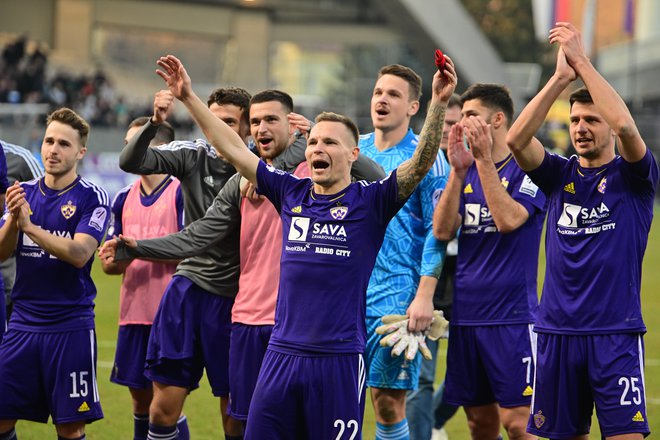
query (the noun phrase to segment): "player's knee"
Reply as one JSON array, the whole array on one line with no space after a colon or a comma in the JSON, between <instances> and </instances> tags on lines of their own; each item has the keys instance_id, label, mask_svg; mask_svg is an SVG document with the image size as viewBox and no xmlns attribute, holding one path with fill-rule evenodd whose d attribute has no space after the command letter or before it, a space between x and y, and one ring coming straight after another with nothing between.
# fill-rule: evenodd
<instances>
[{"instance_id":1,"label":"player's knee","mask_svg":"<svg viewBox=\"0 0 660 440\"><path fill-rule=\"evenodd\" d=\"M536 438L526 432L527 424L525 421L520 420L516 420L504 425L505 430L506 429L508 436L510 440L518 440L528 439Z\"/></svg>"},{"instance_id":2,"label":"player's knee","mask_svg":"<svg viewBox=\"0 0 660 440\"><path fill-rule=\"evenodd\" d=\"M84 430L85 426L85 421L76 421L78 422L65 423L56 425L56 432L59 437L68 438L78 438L83 436L85 432Z\"/></svg>"},{"instance_id":3,"label":"player's knee","mask_svg":"<svg viewBox=\"0 0 660 440\"><path fill-rule=\"evenodd\" d=\"M499 418L496 410L491 412L491 408L480 408L479 409L473 408L466 408L466 413L468 421L468 425L472 439L479 440L490 440L497 439L499 435Z\"/></svg>"},{"instance_id":4,"label":"player's knee","mask_svg":"<svg viewBox=\"0 0 660 440\"><path fill-rule=\"evenodd\" d=\"M405 402L406 390L379 390L373 392L372 397L377 418L382 422L386 424L397 423L405 418Z\"/></svg>"},{"instance_id":5,"label":"player's knee","mask_svg":"<svg viewBox=\"0 0 660 440\"><path fill-rule=\"evenodd\" d=\"M163 400L154 398L149 408L149 415L150 423L162 426L172 426L176 424L180 415L180 409L175 409L170 406Z\"/></svg>"},{"instance_id":6,"label":"player's knee","mask_svg":"<svg viewBox=\"0 0 660 440\"><path fill-rule=\"evenodd\" d=\"M535 438L526 432L529 411L529 407L518 407L511 409L502 409L501 414L501 421L510 439L518 439Z\"/></svg>"}]
</instances>

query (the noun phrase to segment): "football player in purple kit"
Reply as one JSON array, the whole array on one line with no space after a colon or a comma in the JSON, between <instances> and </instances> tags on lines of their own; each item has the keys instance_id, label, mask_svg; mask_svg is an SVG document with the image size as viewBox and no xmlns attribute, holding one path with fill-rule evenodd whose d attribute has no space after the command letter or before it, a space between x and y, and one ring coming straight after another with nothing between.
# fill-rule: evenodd
<instances>
[{"instance_id":1,"label":"football player in purple kit","mask_svg":"<svg viewBox=\"0 0 660 440\"><path fill-rule=\"evenodd\" d=\"M545 86L525 108L509 132L507 142L519 164L549 197L546 245L546 275L535 329L538 334L537 368L528 431L546 438L587 439L594 403L602 435L608 439L641 439L649 433L645 399L643 334L646 330L641 313L640 287L642 262L653 214L653 201L659 173L656 161L644 142L625 103L611 86L596 70L586 55L580 34L572 24L560 21L550 32L550 42L559 44L556 70ZM578 77L586 85L570 95L570 138L578 154L568 159L546 151L534 136L555 100Z\"/></svg>"},{"instance_id":2,"label":"football player in purple kit","mask_svg":"<svg viewBox=\"0 0 660 440\"><path fill-rule=\"evenodd\" d=\"M15 425L18 418L46 423L50 414L60 439L85 439L84 424L103 418L96 380L96 338L94 326L94 300L96 289L90 275L94 253L105 233L109 217L109 201L106 191L77 175L77 163L85 156L89 124L69 108L60 108L48 117L41 153L46 173L44 177L12 186L7 192L7 212L0 223L0 259L6 259L15 251L17 264L16 279L12 295L14 306L7 333L0 347L0 440L16 439Z\"/></svg>"},{"instance_id":3,"label":"football player in purple kit","mask_svg":"<svg viewBox=\"0 0 660 440\"><path fill-rule=\"evenodd\" d=\"M505 138L513 117L513 104L507 88L494 84L474 84L461 96L463 116L460 123L453 126L450 133L448 152L451 169L449 180L434 212L434 232L439 240L451 240L460 228L451 327L448 344L444 402L464 406L473 439L498 439L501 422L511 439L529 438L526 427L531 399L534 362L534 340L531 328L538 303L536 282L540 239L546 208L546 198L517 165L506 145Z\"/></svg>"},{"instance_id":4,"label":"football player in purple kit","mask_svg":"<svg viewBox=\"0 0 660 440\"><path fill-rule=\"evenodd\" d=\"M388 223L434 163L437 154L447 102L456 85L455 69L448 58L445 74L435 73L432 102L418 146L412 159L403 163L387 178L375 183L360 182L351 183L350 168L358 153L358 131L354 123L344 116L322 112L310 133L306 155L313 179L302 179L274 169L261 162L225 124L213 117L192 90L189 77L178 59L170 55L158 59L159 73L171 90L186 106L213 145L274 204L282 219L283 240L281 277L275 324L249 412L246 439L277 439L300 438L315 439L360 438L365 396L363 351L366 337L365 318L365 290Z\"/></svg>"}]
</instances>

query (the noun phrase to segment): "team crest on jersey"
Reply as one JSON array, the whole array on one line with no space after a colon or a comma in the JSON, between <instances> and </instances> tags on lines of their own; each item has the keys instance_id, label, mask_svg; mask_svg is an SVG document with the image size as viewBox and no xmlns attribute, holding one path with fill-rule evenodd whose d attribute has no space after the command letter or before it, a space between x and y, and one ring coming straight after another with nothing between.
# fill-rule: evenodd
<instances>
[{"instance_id":1,"label":"team crest on jersey","mask_svg":"<svg viewBox=\"0 0 660 440\"><path fill-rule=\"evenodd\" d=\"M68 200L67 204L61 206L60 209L63 216L67 219L69 219L75 214L76 210L76 206L72 204L72 200Z\"/></svg>"},{"instance_id":2,"label":"team crest on jersey","mask_svg":"<svg viewBox=\"0 0 660 440\"><path fill-rule=\"evenodd\" d=\"M540 428L544 425L546 418L542 413L543 412L539 410L533 417L535 426L538 428Z\"/></svg>"},{"instance_id":3,"label":"team crest on jersey","mask_svg":"<svg viewBox=\"0 0 660 440\"><path fill-rule=\"evenodd\" d=\"M344 219L348 211L348 207L342 206L338 206L331 208L330 211L332 217L337 220L341 220Z\"/></svg>"},{"instance_id":4,"label":"team crest on jersey","mask_svg":"<svg viewBox=\"0 0 660 440\"><path fill-rule=\"evenodd\" d=\"M606 177L603 177L598 185L597 190L602 194L604 194L606 189L607 179Z\"/></svg>"},{"instance_id":5,"label":"team crest on jersey","mask_svg":"<svg viewBox=\"0 0 660 440\"><path fill-rule=\"evenodd\" d=\"M504 188L506 189L508 188L509 182L506 178L507 177L502 177L501 179L501 183Z\"/></svg>"}]
</instances>

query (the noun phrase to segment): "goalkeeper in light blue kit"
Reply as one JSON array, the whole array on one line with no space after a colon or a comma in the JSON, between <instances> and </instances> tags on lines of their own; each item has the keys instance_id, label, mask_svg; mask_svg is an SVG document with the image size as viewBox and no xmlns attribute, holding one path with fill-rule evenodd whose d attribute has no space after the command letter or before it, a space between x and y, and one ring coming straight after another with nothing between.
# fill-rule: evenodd
<instances>
[{"instance_id":1,"label":"goalkeeper in light blue kit","mask_svg":"<svg viewBox=\"0 0 660 440\"><path fill-rule=\"evenodd\" d=\"M433 167L389 225L369 282L367 293L367 332L368 338L365 354L368 368L367 383L371 390L377 425L376 438L405 439L409 436L405 410L406 392L417 387L421 357L393 356L391 348L380 344L382 336L374 330L381 325L383 316L396 314L409 316L408 330L421 332L430 326L433 315L433 297L442 266L446 244L435 239L432 230L433 207L446 183L450 167L441 153L436 159ZM418 111L421 92L421 78L410 68L396 64L381 68L375 85L371 102L371 116L375 131L360 137L359 147L362 153L379 163L388 173L411 157L418 142L418 136L409 128L410 120Z\"/></svg>"}]
</instances>

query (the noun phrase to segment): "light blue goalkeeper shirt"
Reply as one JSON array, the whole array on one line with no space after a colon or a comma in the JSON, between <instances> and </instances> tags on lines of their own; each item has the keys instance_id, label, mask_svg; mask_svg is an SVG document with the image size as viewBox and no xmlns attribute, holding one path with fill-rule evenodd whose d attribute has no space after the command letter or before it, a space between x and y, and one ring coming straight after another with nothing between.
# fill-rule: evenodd
<instances>
[{"instance_id":1,"label":"light blue goalkeeper shirt","mask_svg":"<svg viewBox=\"0 0 660 440\"><path fill-rule=\"evenodd\" d=\"M432 221L434 208L447 182L450 167L441 152L431 169L415 190L405 205L391 221L386 231L385 238L377 257L367 290L367 317L378 318L386 314L398 313L403 315L414 298L421 275L439 277L444 259L446 244L435 239L432 232ZM374 132L360 136L359 146L361 153L377 162L388 174L395 169L403 162L411 158L418 143L418 136L410 130L398 145L379 152L374 143L375 137Z\"/></svg>"}]
</instances>

